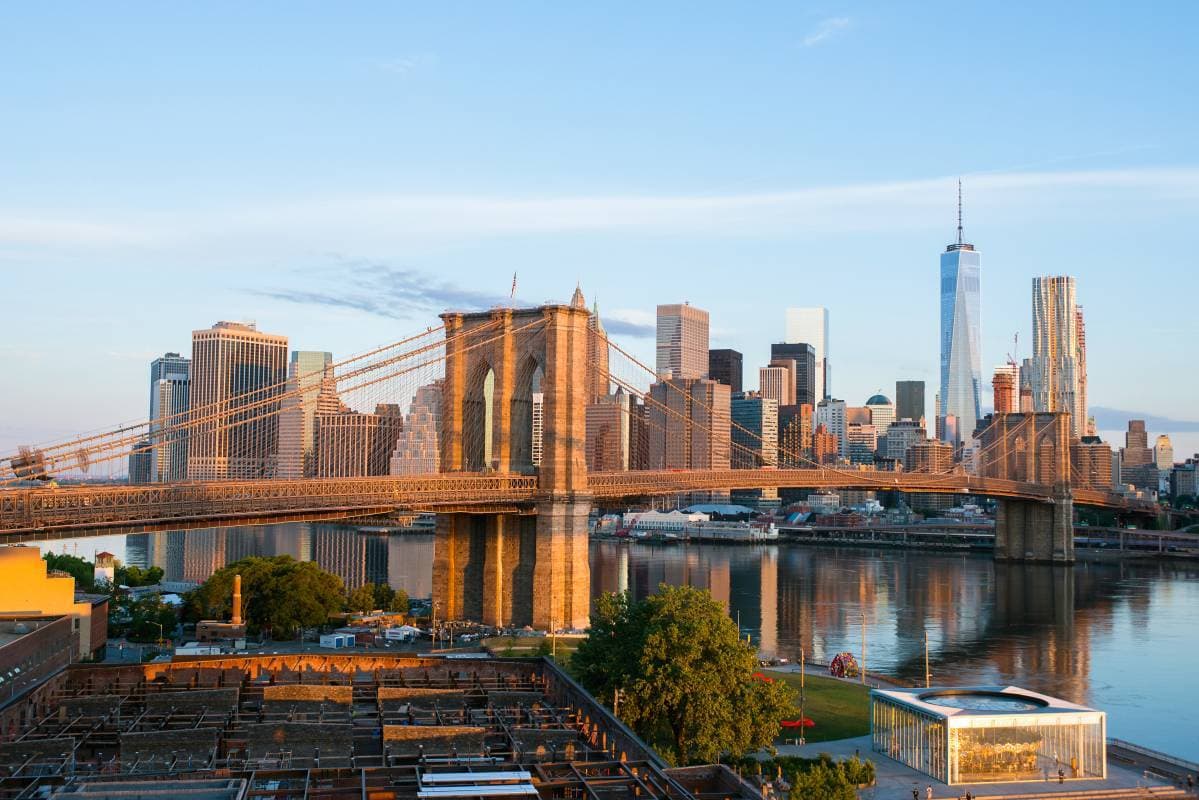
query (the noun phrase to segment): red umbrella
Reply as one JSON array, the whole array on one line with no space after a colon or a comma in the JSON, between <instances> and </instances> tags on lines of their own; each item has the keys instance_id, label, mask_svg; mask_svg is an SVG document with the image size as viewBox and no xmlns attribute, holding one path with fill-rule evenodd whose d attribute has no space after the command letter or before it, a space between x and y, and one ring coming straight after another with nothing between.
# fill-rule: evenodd
<instances>
[{"instance_id":1,"label":"red umbrella","mask_svg":"<svg viewBox=\"0 0 1199 800\"><path fill-rule=\"evenodd\" d=\"M815 726L815 722L811 719L806 717L800 719L790 720L785 720L781 722L781 726L785 728L810 728Z\"/></svg>"}]
</instances>

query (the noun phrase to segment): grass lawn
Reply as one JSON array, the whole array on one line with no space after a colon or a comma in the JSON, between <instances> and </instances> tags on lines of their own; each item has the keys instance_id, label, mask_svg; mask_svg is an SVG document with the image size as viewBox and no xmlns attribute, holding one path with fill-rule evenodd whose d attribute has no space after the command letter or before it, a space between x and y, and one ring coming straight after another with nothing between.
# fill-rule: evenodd
<instances>
[{"instance_id":1,"label":"grass lawn","mask_svg":"<svg viewBox=\"0 0 1199 800\"><path fill-rule=\"evenodd\" d=\"M808 742L820 742L866 735L870 732L869 711L869 689L857 683L850 683L827 677L809 675L805 679L805 696L804 715L816 722L815 727L805 729L804 736ZM774 679L785 681L798 692L800 684L800 674L764 669L763 673ZM787 737L795 735L788 731Z\"/></svg>"},{"instance_id":2,"label":"grass lawn","mask_svg":"<svg viewBox=\"0 0 1199 800\"><path fill-rule=\"evenodd\" d=\"M494 656L530 657L544 654L549 655L548 649L552 644L551 637L489 637L480 642L483 648ZM574 636L558 636L556 647L557 661L568 664L569 659L584 637Z\"/></svg>"}]
</instances>

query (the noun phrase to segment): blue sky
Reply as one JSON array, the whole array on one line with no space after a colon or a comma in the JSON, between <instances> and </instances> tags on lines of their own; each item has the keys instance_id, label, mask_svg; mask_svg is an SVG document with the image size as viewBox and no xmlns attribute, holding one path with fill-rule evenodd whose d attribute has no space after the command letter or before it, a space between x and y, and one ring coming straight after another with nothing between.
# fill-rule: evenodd
<instances>
[{"instance_id":1,"label":"blue sky","mask_svg":"<svg viewBox=\"0 0 1199 800\"><path fill-rule=\"evenodd\" d=\"M643 332L656 303L686 300L712 311L713 344L744 350L748 372L766 360L788 305L828 305L835 393L856 403L909 377L937 380L937 256L953 235L956 177L966 181L966 235L983 253L984 372L1003 360L1017 330L1026 356L1033 274L1075 274L1087 316L1091 404L1194 420L1199 378L1190 363L1197 332L1194 227L1199 215L1199 56L1194 47L1199 5L888 3L321 4L265 3L24 4L7 8L0 32L0 296L6 325L0 344L0 449L145 415L147 363L157 352L189 349L189 332L219 319L252 319L301 348L353 353L421 329L446 305L484 304L506 295L514 270L524 300L567 299L577 280L635 352L651 352Z\"/></svg>"}]
</instances>

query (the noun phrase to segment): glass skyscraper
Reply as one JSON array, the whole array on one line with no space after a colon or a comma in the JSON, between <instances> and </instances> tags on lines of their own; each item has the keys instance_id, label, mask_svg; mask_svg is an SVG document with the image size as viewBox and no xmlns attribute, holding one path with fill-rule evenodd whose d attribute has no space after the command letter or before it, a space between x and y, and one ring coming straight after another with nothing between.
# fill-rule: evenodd
<instances>
[{"instance_id":1,"label":"glass skyscraper","mask_svg":"<svg viewBox=\"0 0 1199 800\"><path fill-rule=\"evenodd\" d=\"M167 353L151 363L150 377L149 440L151 446L148 463L149 472L145 481L170 482L185 480L188 458L188 437L177 430L186 420L185 416L189 409L190 375L190 360L177 353Z\"/></svg>"},{"instance_id":2,"label":"glass skyscraper","mask_svg":"<svg viewBox=\"0 0 1199 800\"><path fill-rule=\"evenodd\" d=\"M957 430L956 438L967 441L981 415L980 395L981 375L980 339L981 335L980 296L981 292L981 257L972 244L963 243L959 196L958 242L949 245L940 260L941 289L940 368L939 417L956 417L956 426L941 425L943 431Z\"/></svg>"}]
</instances>

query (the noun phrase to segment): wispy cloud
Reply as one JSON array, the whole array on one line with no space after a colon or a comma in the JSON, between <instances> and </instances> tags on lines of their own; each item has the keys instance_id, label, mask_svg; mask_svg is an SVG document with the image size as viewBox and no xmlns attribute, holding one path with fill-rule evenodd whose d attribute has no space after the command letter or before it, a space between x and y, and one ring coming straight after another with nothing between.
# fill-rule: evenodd
<instances>
[{"instance_id":1,"label":"wispy cloud","mask_svg":"<svg viewBox=\"0 0 1199 800\"><path fill-rule=\"evenodd\" d=\"M107 220L100 211L94 219L35 218L26 210L0 208L0 223L0 244L51 250L93 248L205 252L321 252L344 241L365 252L393 252L422 241L460 241L471 238L628 231L711 236L794 236L931 229L944 224L955 194L956 175L905 181L809 187L771 192L720 194L564 195L556 196L349 194L313 197L173 215L144 212ZM994 220L1037 220L1087 212L1094 218L1170 206L1175 214L1199 202L1199 166L1130 169L977 173L966 181L971 210Z\"/></svg>"},{"instance_id":2,"label":"wispy cloud","mask_svg":"<svg viewBox=\"0 0 1199 800\"><path fill-rule=\"evenodd\" d=\"M656 333L656 322L654 313L636 309L615 309L608 311L601 309L600 314L605 328L608 333L613 335L640 338L653 338Z\"/></svg>"},{"instance_id":3,"label":"wispy cloud","mask_svg":"<svg viewBox=\"0 0 1199 800\"><path fill-rule=\"evenodd\" d=\"M448 309L475 311L513 303L519 306L532 304L519 298L466 288L415 269L393 267L382 262L335 255L336 266L324 272L324 287L313 289L272 288L250 290L251 294L285 302L362 312L388 318L406 320L423 313ZM645 338L655 336L654 313L639 310L617 309L610 312L601 312L605 328L610 334L624 337ZM507 276L499 276L501 284ZM313 273L306 273L311 281Z\"/></svg>"},{"instance_id":4,"label":"wispy cloud","mask_svg":"<svg viewBox=\"0 0 1199 800\"><path fill-rule=\"evenodd\" d=\"M508 296L465 288L414 269L398 268L376 261L338 257L330 278L331 287L310 290L284 289L251 290L253 294L287 302L353 310L396 319L407 319L415 312L450 309L479 310L512 302Z\"/></svg>"},{"instance_id":5,"label":"wispy cloud","mask_svg":"<svg viewBox=\"0 0 1199 800\"><path fill-rule=\"evenodd\" d=\"M850 26L852 20L848 17L831 17L823 20L806 36L801 40L802 47L811 47L823 43L841 31Z\"/></svg>"},{"instance_id":6,"label":"wispy cloud","mask_svg":"<svg viewBox=\"0 0 1199 800\"><path fill-rule=\"evenodd\" d=\"M377 70L395 75L407 75L428 61L427 57L416 55L375 60L372 64Z\"/></svg>"}]
</instances>

